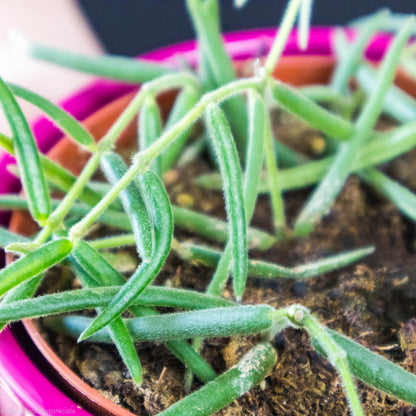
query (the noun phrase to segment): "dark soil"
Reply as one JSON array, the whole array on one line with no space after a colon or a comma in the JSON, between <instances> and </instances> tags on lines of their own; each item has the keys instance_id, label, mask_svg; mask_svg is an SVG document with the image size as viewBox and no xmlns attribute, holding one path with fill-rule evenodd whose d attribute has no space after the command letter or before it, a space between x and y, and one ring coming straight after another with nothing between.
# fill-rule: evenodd
<instances>
[{"instance_id":1,"label":"dark soil","mask_svg":"<svg viewBox=\"0 0 416 416\"><path fill-rule=\"evenodd\" d=\"M243 302L247 304L265 303L278 307L300 302L316 313L322 323L347 335L376 352L416 373L416 256L413 250L414 227L403 218L395 207L360 182L357 177L351 177L329 214L309 237L280 244L265 252L250 252L251 258L259 258L289 266L304 263L346 250L374 244L377 252L357 264L306 281L249 279ZM339 378L330 364L313 350L305 332L289 329L276 336L275 344L280 354L276 366L263 383L217 414L222 416L243 415L275 416L286 415L348 415L348 407ZM114 348L105 345L77 344L71 339L49 334L48 338L65 362L88 383L110 399L139 415L155 415L184 396L183 381L184 369L181 363L169 353L163 345L147 343L137 345L144 369L144 379L141 386L135 386ZM225 217L221 193L199 189L190 180L210 168L207 161L199 161L184 168L169 172L166 179L172 202L220 217ZM172 253L156 283L204 291L212 275L212 269L184 263ZM242 338L206 339L202 354L219 373L234 365L256 340L256 337ZM366 415L416 415L416 409L387 395L357 383ZM287 143L295 143L306 153L311 155L322 152L321 136L289 117L281 114L275 117L283 123L278 135ZM416 155L414 151L385 167L399 180L416 191ZM291 225L308 194L309 190L286 194L286 211ZM270 229L270 207L267 197L261 196L252 224L258 228ZM119 252L128 257L134 266L138 262L133 250L126 250ZM179 230L176 234L177 239L198 238ZM231 287L227 286L226 296L232 297ZM192 389L196 389L201 385L196 380Z\"/></svg>"}]
</instances>

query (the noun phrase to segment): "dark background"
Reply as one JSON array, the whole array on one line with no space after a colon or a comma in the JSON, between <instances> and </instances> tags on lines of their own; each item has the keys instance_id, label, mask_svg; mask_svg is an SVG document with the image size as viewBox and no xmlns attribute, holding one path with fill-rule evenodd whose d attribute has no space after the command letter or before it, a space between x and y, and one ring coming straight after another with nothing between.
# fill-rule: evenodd
<instances>
[{"instance_id":1,"label":"dark background","mask_svg":"<svg viewBox=\"0 0 416 416\"><path fill-rule=\"evenodd\" d=\"M185 9L184 0L78 0L92 26L105 47L110 53L134 56L142 52L180 41L193 38L193 32ZM416 13L416 0L315 0L314 5L312 23L316 25L327 25L342 24L360 15L370 13L382 7L387 7L396 12ZM233 31L241 29L261 27L276 27L280 19L287 0L250 0L243 9L237 10L232 6L232 0L221 0L223 31Z\"/></svg>"}]
</instances>

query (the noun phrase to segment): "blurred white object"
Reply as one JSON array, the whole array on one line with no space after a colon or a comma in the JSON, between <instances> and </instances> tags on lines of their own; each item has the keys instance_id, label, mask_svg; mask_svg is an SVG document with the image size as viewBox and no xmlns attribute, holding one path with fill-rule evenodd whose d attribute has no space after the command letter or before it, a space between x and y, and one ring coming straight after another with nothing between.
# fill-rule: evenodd
<instances>
[{"instance_id":1,"label":"blurred white object","mask_svg":"<svg viewBox=\"0 0 416 416\"><path fill-rule=\"evenodd\" d=\"M91 55L102 53L102 48L86 21L75 0L16 0L6 1L2 0L0 4L0 76L6 81L21 85L41 94L55 102L61 99L90 82L93 77L73 71L61 68L51 64L40 62L28 57L24 53L24 45L25 39L48 45ZM39 111L29 104L19 101L29 122L39 115ZM0 107L0 132L10 135L10 130Z\"/></svg>"}]
</instances>

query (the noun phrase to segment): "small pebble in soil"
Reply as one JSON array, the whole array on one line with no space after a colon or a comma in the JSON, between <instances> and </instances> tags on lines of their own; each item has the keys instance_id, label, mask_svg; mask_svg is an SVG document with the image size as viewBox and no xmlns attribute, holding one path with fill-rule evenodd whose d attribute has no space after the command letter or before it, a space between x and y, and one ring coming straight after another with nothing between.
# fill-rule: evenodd
<instances>
[{"instance_id":1,"label":"small pebble in soil","mask_svg":"<svg viewBox=\"0 0 416 416\"><path fill-rule=\"evenodd\" d=\"M330 300L335 300L341 296L341 294L340 290L335 288L336 289L333 289L328 292L328 296Z\"/></svg>"},{"instance_id":2,"label":"small pebble in soil","mask_svg":"<svg viewBox=\"0 0 416 416\"><path fill-rule=\"evenodd\" d=\"M300 282L296 282L293 287L293 295L299 298L303 298L306 294L308 289L308 283L303 281L298 281Z\"/></svg>"},{"instance_id":3,"label":"small pebble in soil","mask_svg":"<svg viewBox=\"0 0 416 416\"><path fill-rule=\"evenodd\" d=\"M320 155L324 152L326 148L326 144L325 140L321 137L319 136L315 136L317 137L313 137L311 141L311 151L316 155Z\"/></svg>"},{"instance_id":4,"label":"small pebble in soil","mask_svg":"<svg viewBox=\"0 0 416 416\"><path fill-rule=\"evenodd\" d=\"M279 333L275 335L273 342L273 343L275 347L278 351L283 351L285 347L286 341L284 336L282 332L279 332Z\"/></svg>"},{"instance_id":5,"label":"small pebble in soil","mask_svg":"<svg viewBox=\"0 0 416 416\"><path fill-rule=\"evenodd\" d=\"M179 176L179 174L177 170L170 170L166 172L165 172L163 176L163 179L166 186L168 186L172 185L178 180Z\"/></svg>"},{"instance_id":6,"label":"small pebble in soil","mask_svg":"<svg viewBox=\"0 0 416 416\"><path fill-rule=\"evenodd\" d=\"M178 205L184 208L192 208L194 205L194 198L189 194L184 193L180 193L176 198Z\"/></svg>"}]
</instances>

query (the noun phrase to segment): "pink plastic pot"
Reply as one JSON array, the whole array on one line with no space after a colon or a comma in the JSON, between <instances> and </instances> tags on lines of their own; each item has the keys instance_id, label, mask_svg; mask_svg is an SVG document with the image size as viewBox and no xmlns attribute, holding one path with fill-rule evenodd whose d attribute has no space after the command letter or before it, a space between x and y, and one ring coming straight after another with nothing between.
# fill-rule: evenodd
<instances>
[{"instance_id":1,"label":"pink plastic pot","mask_svg":"<svg viewBox=\"0 0 416 416\"><path fill-rule=\"evenodd\" d=\"M79 397L75 399L70 387L50 367L41 356L19 323L10 329L7 329L0 334L0 414L5 416L14 415L28 415L27 411L34 415L58 415L63 414L85 416L96 412L94 404L82 401ZM98 81L61 104L63 108L81 120L117 98L133 90L135 87L107 81ZM235 60L243 60L263 54L269 48L276 32L270 29L234 33L226 35L227 49ZM315 71L326 71L329 77L333 62L330 41L332 29L326 28L316 28L312 30L308 50L301 55L308 55L304 63L306 70L313 67ZM193 40L144 54L141 58L175 64L175 56L180 54L192 64L196 64L197 60L196 44ZM63 135L47 119L41 119L32 126L41 150L46 153ZM9 156L3 154L0 158L0 193L19 192L20 186L16 178L8 173L7 166L15 161ZM367 51L367 58L378 61L386 49L391 38L387 35L379 35L373 41ZM299 60L300 52L296 44L296 34L293 32L284 55L296 55ZM296 84L297 80L293 78L293 73L286 79L285 68L293 68L290 57L279 69L279 77L285 80L289 79ZM1 219L6 224L8 218L4 213ZM302 84L306 78L302 75ZM107 414L104 410L98 414ZM313 75L310 82L314 80Z\"/></svg>"}]
</instances>

